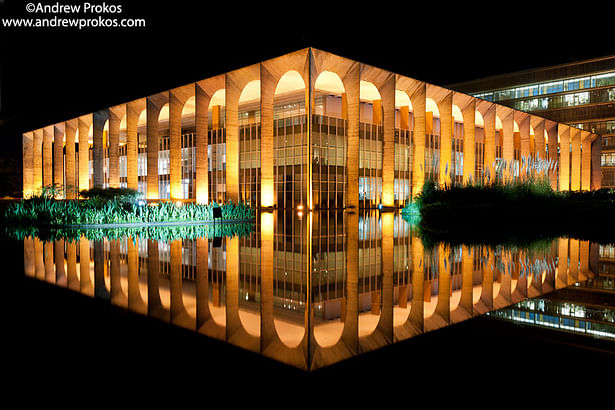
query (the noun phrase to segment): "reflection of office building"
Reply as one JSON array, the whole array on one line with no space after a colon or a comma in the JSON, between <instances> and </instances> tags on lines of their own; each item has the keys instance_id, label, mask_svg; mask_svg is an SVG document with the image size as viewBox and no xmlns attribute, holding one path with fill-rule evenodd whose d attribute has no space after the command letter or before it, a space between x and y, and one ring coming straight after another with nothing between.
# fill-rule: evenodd
<instances>
[{"instance_id":1,"label":"reflection of office building","mask_svg":"<svg viewBox=\"0 0 615 410\"><path fill-rule=\"evenodd\" d=\"M468 93L479 98L570 125L589 132L601 134L601 146L602 186L611 187L615 185L615 56L600 58L494 76L452 85L453 89Z\"/></svg>"},{"instance_id":2,"label":"reflection of office building","mask_svg":"<svg viewBox=\"0 0 615 410\"><path fill-rule=\"evenodd\" d=\"M495 176L497 164L507 163L504 172L513 176L532 169L548 171L554 188L579 190L599 187L599 146L595 134L500 105L310 48L196 82L87 114L23 134L24 197L54 183L65 187L65 197L74 198L75 191L95 187L127 187L141 190L148 199L181 199L201 202L233 200L260 206L323 208L402 206L420 190L427 176L444 183L451 180L466 181Z\"/></svg>"}]
</instances>

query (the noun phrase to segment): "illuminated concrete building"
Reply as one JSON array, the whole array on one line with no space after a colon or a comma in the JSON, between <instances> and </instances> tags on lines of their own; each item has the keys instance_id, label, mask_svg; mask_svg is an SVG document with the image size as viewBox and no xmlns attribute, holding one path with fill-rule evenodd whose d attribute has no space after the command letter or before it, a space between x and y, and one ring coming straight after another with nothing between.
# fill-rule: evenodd
<instances>
[{"instance_id":1,"label":"illuminated concrete building","mask_svg":"<svg viewBox=\"0 0 615 410\"><path fill-rule=\"evenodd\" d=\"M601 155L602 177L601 186L615 188L615 55L570 63L504 74L451 85L453 89L468 93L476 97L534 114L576 127L583 130L601 135Z\"/></svg>"},{"instance_id":2,"label":"illuminated concrete building","mask_svg":"<svg viewBox=\"0 0 615 410\"><path fill-rule=\"evenodd\" d=\"M316 49L308 48L187 85L110 107L23 133L23 192L24 198L51 184L62 185L65 198L74 198L79 191L93 187L126 187L141 190L148 199L192 200L201 203L213 201L244 201L258 207L301 207L317 209L402 206L419 192L427 176L445 184L453 180L463 182L495 175L497 160L507 165L504 172L513 175L539 160L548 164L552 186L563 191L600 187L600 142L597 134L341 57Z\"/></svg>"}]
</instances>

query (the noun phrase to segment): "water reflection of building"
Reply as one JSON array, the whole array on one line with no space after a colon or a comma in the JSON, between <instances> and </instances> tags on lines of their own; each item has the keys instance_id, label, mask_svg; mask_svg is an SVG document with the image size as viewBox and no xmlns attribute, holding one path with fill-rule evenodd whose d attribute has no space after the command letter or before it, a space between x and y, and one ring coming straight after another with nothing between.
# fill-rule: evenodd
<instances>
[{"instance_id":1,"label":"water reflection of building","mask_svg":"<svg viewBox=\"0 0 615 410\"><path fill-rule=\"evenodd\" d=\"M439 244L432 249L424 249L421 240L413 235L412 227L395 212L315 212L304 214L293 212L260 213L256 228L251 234L218 240L205 238L164 241L132 238L43 242L35 238L24 239L24 257L26 274L177 325L305 369L313 369L426 332L557 290L593 277L598 265L598 247L585 241L563 239L542 244L529 250L492 247Z\"/></svg>"},{"instance_id":2,"label":"water reflection of building","mask_svg":"<svg viewBox=\"0 0 615 410\"><path fill-rule=\"evenodd\" d=\"M522 301L509 308L490 313L495 317L536 326L549 328L603 338L615 339L615 305L613 297L615 293L615 272L613 268L615 261L615 249L612 244L595 245L597 254L594 258L599 257L596 273L587 279L565 288L560 289L541 298Z\"/></svg>"},{"instance_id":3,"label":"water reflection of building","mask_svg":"<svg viewBox=\"0 0 615 410\"><path fill-rule=\"evenodd\" d=\"M23 134L23 196L30 196L44 186L57 185L64 187L62 196L72 198L81 190L96 187L126 187L141 190L147 198L198 201L245 201L254 206L301 207L312 209L331 209L404 205L421 188L426 176L442 182L476 180L495 176L496 163L506 162L504 173L517 176L521 170L548 170L553 188L565 190L600 188L600 147L596 134L370 66L309 47L287 55L34 130Z\"/></svg>"}]
</instances>

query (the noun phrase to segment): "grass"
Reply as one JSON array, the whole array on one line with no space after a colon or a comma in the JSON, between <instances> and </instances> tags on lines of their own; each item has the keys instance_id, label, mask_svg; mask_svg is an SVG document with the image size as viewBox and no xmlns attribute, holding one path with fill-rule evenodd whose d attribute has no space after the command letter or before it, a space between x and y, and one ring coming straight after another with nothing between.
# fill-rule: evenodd
<instances>
[{"instance_id":1,"label":"grass","mask_svg":"<svg viewBox=\"0 0 615 410\"><path fill-rule=\"evenodd\" d=\"M562 236L572 236L582 239L589 239L599 242L612 242L615 225L615 191L611 189L572 192L568 191L560 192L552 190L548 178L542 176L531 176L512 180L496 179L489 183L471 182L440 187L432 180L426 181L421 192L414 200L420 212L420 229L433 240L470 241L474 240L493 241L511 240L516 242L542 238Z\"/></svg>"},{"instance_id":2,"label":"grass","mask_svg":"<svg viewBox=\"0 0 615 410\"><path fill-rule=\"evenodd\" d=\"M4 222L9 225L26 226L55 226L134 223L149 223L191 221L213 221L214 208L220 208L222 220L250 220L255 218L254 210L242 202L234 204L230 201L220 206L216 203L204 204L187 203L179 205L172 202L147 203L139 198L135 190L95 190L81 192L88 199L82 200L57 200L52 190L44 191L40 194L8 205L4 213Z\"/></svg>"}]
</instances>

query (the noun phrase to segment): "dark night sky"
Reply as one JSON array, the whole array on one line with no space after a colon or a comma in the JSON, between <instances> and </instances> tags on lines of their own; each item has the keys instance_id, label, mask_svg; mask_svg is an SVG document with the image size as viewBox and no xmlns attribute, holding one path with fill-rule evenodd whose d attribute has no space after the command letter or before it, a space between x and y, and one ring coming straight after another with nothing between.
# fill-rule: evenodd
<instances>
[{"instance_id":1,"label":"dark night sky","mask_svg":"<svg viewBox=\"0 0 615 410\"><path fill-rule=\"evenodd\" d=\"M570 24L563 24L564 18L571 19L570 10L557 9L542 13L515 2L515 12L506 15L493 3L473 3L473 9L465 12L448 5L419 10L411 1L400 5L387 5L379 12L373 5L356 3L360 13L348 14L334 3L301 3L298 10L290 1L274 7L260 3L202 2L202 8L178 0L167 4L130 0L111 0L106 3L123 5L123 12L117 17L146 19L147 28L125 29L0 29L1 76L0 136L8 143L2 155L20 155L22 132L205 78L302 48L312 46L385 69L442 86L456 82L522 69L568 62L580 59L615 54L615 43L606 46L609 37L606 25L585 28L578 19ZM0 17L44 17L24 12L27 1L6 0L0 3ZM494 13L477 14L481 8Z\"/></svg>"}]
</instances>

